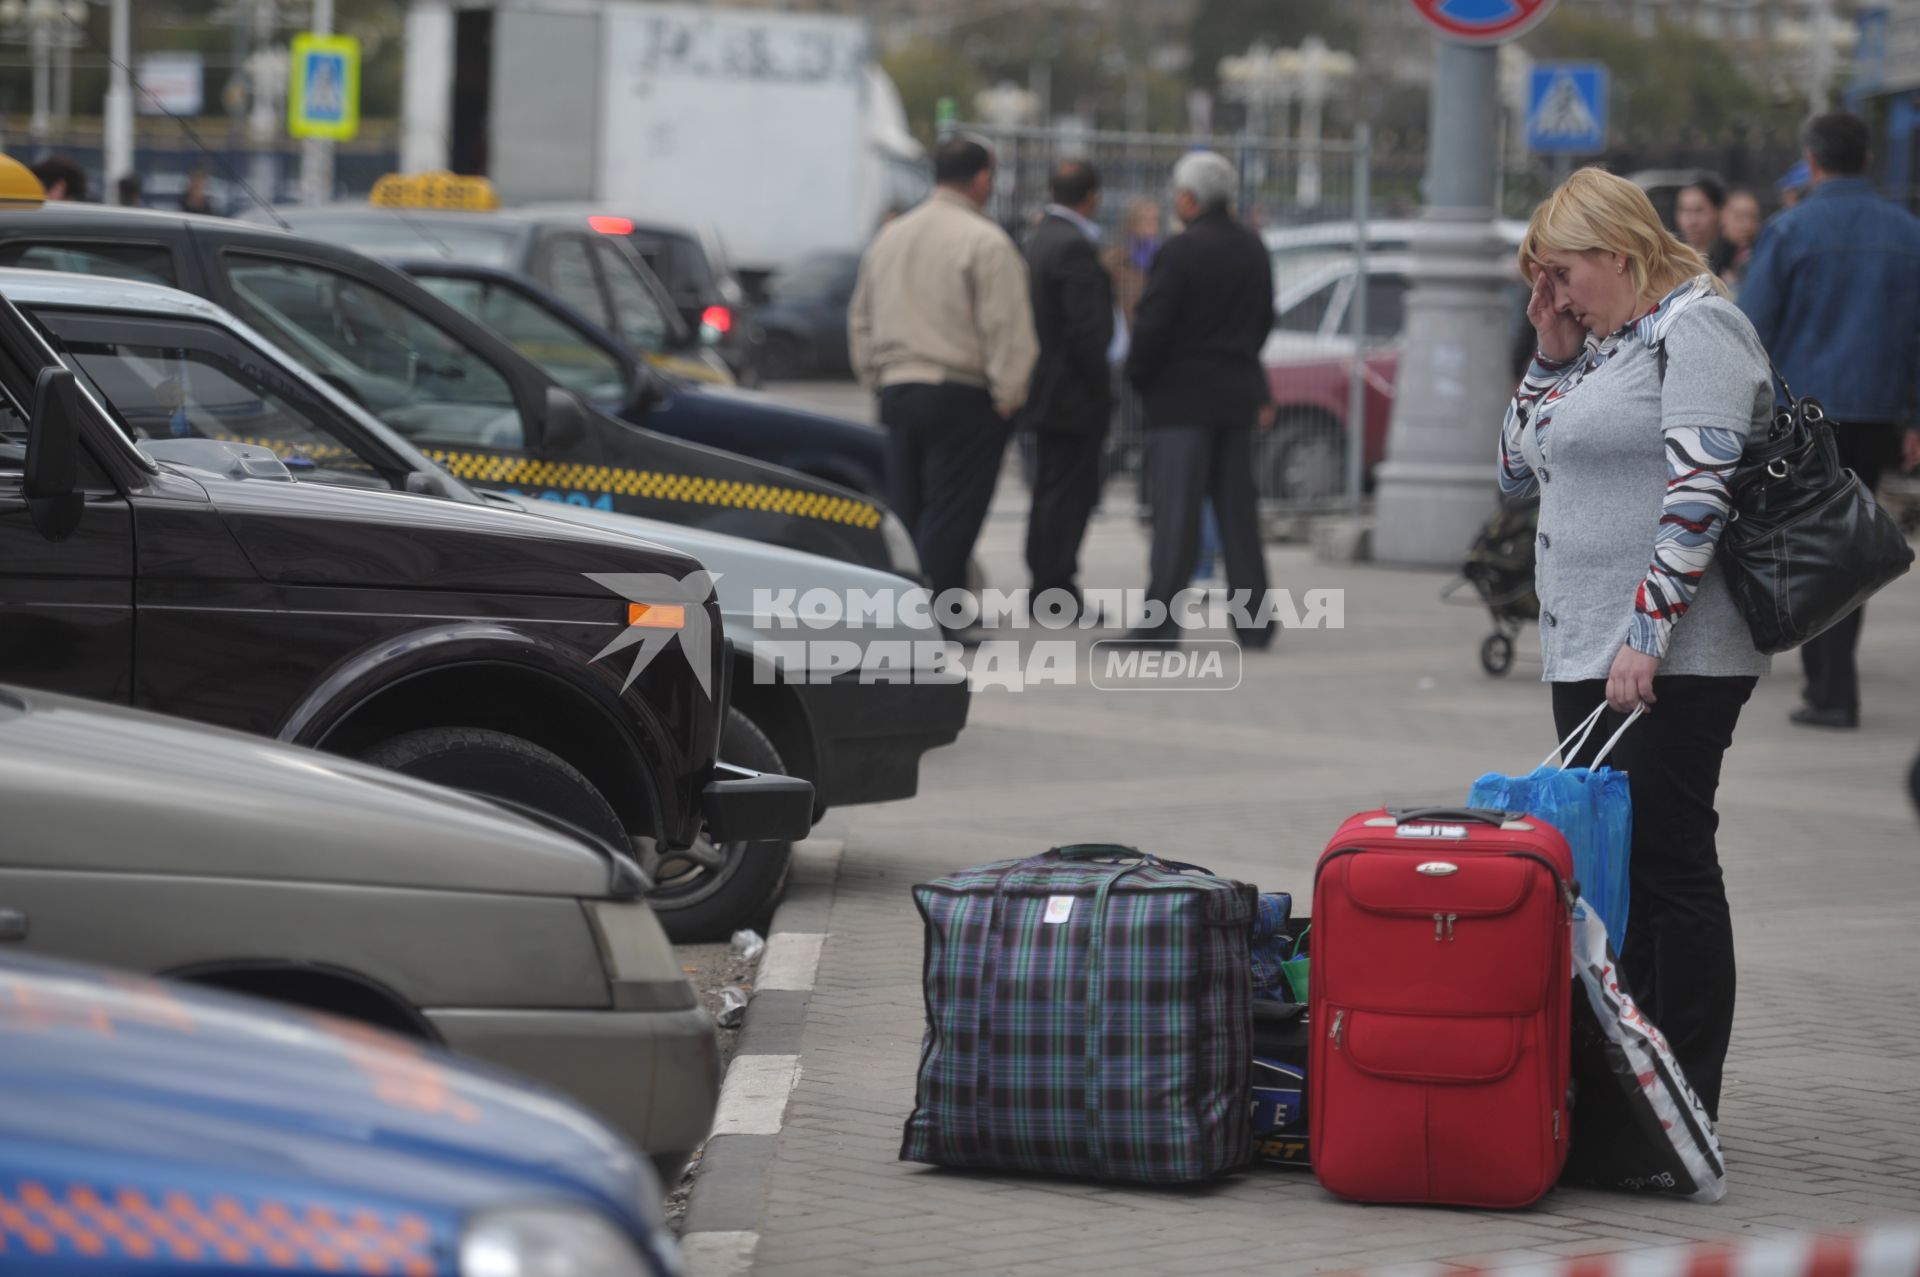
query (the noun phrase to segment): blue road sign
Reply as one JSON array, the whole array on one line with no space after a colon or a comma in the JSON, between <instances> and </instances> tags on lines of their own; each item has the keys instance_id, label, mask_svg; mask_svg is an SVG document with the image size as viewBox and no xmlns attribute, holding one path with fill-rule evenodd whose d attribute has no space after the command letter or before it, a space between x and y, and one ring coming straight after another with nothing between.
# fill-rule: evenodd
<instances>
[{"instance_id":1,"label":"blue road sign","mask_svg":"<svg viewBox=\"0 0 1920 1277\"><path fill-rule=\"evenodd\" d=\"M1542 63L1531 68L1526 125L1526 145L1530 152L1556 154L1590 154L1605 150L1607 135L1608 70L1599 63Z\"/></svg>"}]
</instances>

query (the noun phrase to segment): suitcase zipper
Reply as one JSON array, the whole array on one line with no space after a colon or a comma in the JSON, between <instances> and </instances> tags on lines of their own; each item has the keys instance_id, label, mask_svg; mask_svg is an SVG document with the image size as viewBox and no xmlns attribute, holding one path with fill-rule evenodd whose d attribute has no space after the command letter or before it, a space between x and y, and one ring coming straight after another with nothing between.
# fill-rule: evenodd
<instances>
[{"instance_id":1,"label":"suitcase zipper","mask_svg":"<svg viewBox=\"0 0 1920 1277\"><path fill-rule=\"evenodd\" d=\"M1552 1127L1553 1139L1556 1144L1560 1141L1561 1127L1561 1115L1559 1110L1555 1109L1552 1114Z\"/></svg>"},{"instance_id":2,"label":"suitcase zipper","mask_svg":"<svg viewBox=\"0 0 1920 1277\"><path fill-rule=\"evenodd\" d=\"M1432 915L1435 923L1435 931L1434 940L1439 943L1443 938L1451 943L1455 938L1454 931L1458 916L1456 913L1441 914L1437 912Z\"/></svg>"},{"instance_id":3,"label":"suitcase zipper","mask_svg":"<svg viewBox=\"0 0 1920 1277\"><path fill-rule=\"evenodd\" d=\"M1455 925L1458 915L1454 913L1448 913L1446 917L1447 940L1451 943L1455 938Z\"/></svg>"},{"instance_id":4,"label":"suitcase zipper","mask_svg":"<svg viewBox=\"0 0 1920 1277\"><path fill-rule=\"evenodd\" d=\"M1339 1050L1344 1017L1344 1010L1339 1010L1335 1012L1331 1028L1330 1035L1331 1042L1335 1050Z\"/></svg>"}]
</instances>

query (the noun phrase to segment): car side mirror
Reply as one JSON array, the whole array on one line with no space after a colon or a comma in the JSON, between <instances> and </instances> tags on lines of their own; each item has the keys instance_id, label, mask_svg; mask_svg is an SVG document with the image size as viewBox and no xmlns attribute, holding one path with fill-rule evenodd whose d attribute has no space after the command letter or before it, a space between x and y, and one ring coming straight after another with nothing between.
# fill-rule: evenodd
<instances>
[{"instance_id":1,"label":"car side mirror","mask_svg":"<svg viewBox=\"0 0 1920 1277\"><path fill-rule=\"evenodd\" d=\"M574 447L585 440L587 432L587 409L579 397L571 391L558 385L549 385L546 390L545 413L541 438L542 450L550 454Z\"/></svg>"},{"instance_id":2,"label":"car side mirror","mask_svg":"<svg viewBox=\"0 0 1920 1277\"><path fill-rule=\"evenodd\" d=\"M631 371L628 395L621 414L628 416L644 414L665 400L667 393L664 381L645 361L635 360Z\"/></svg>"},{"instance_id":3,"label":"car side mirror","mask_svg":"<svg viewBox=\"0 0 1920 1277\"><path fill-rule=\"evenodd\" d=\"M47 540L62 540L78 526L83 505L78 488L79 432L82 413L79 387L73 371L63 367L42 368L36 380L29 422L25 461L24 492L34 526Z\"/></svg>"}]
</instances>

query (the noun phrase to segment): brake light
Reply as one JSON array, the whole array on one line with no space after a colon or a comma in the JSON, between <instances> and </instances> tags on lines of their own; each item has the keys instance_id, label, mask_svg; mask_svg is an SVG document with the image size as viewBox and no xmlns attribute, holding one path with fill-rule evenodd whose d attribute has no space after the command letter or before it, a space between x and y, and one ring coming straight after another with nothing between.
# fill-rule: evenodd
<instances>
[{"instance_id":1,"label":"brake light","mask_svg":"<svg viewBox=\"0 0 1920 1277\"><path fill-rule=\"evenodd\" d=\"M610 215L592 215L587 218L589 227L599 233L610 235L630 235L634 229L634 221L625 217Z\"/></svg>"},{"instance_id":2,"label":"brake light","mask_svg":"<svg viewBox=\"0 0 1920 1277\"><path fill-rule=\"evenodd\" d=\"M703 312L701 318L702 326L712 329L719 334L724 335L730 332L733 322L730 309L722 304L708 306Z\"/></svg>"}]
</instances>

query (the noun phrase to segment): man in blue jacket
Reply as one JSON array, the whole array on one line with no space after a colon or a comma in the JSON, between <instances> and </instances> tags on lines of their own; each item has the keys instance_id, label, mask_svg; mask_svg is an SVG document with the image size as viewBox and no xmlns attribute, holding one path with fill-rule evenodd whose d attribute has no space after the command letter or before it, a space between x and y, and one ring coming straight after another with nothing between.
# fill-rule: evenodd
<instances>
[{"instance_id":1,"label":"man in blue jacket","mask_svg":"<svg viewBox=\"0 0 1920 1277\"><path fill-rule=\"evenodd\" d=\"M1811 118L1801 130L1812 184L1810 194L1763 229L1737 299L1779 370L1797 394L1818 399L1832 423L1842 461L1871 491L1885 471L1912 465L1920 451L1920 435L1913 432L1920 408L1920 220L1876 195L1867 176L1868 130L1863 119L1837 111ZM1806 703L1790 716L1802 725L1847 729L1859 726L1859 692L1855 660L1864 607L1802 647Z\"/></svg>"}]
</instances>

